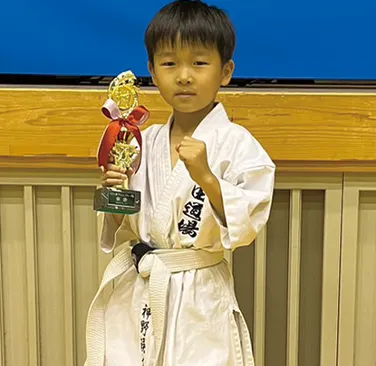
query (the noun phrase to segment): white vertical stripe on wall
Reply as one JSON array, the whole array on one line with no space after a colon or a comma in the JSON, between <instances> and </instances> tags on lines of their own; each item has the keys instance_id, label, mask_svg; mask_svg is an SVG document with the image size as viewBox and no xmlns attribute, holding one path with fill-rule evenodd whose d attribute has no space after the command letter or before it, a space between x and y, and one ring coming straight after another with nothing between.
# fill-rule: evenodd
<instances>
[{"instance_id":1,"label":"white vertical stripe on wall","mask_svg":"<svg viewBox=\"0 0 376 366\"><path fill-rule=\"evenodd\" d=\"M39 307L41 354L41 366L67 366L65 363L65 327L64 306L65 302L64 297L64 254L62 236L61 186L37 186L36 191L37 237L38 237L37 247L38 251L38 271Z\"/></svg>"},{"instance_id":2,"label":"white vertical stripe on wall","mask_svg":"<svg viewBox=\"0 0 376 366\"><path fill-rule=\"evenodd\" d=\"M342 247L341 265L342 269L341 278L341 296L339 320L340 337L339 341L338 366L359 366L354 364L355 328L355 309L357 270L358 236L359 192L356 187L349 186L344 188L344 201Z\"/></svg>"},{"instance_id":3,"label":"white vertical stripe on wall","mask_svg":"<svg viewBox=\"0 0 376 366\"><path fill-rule=\"evenodd\" d=\"M39 358L39 327L38 308L39 306L38 297L37 251L36 223L35 202L35 190L33 186L24 186L24 201L25 223L26 258L27 283L28 315L29 366L40 365Z\"/></svg>"},{"instance_id":4,"label":"white vertical stripe on wall","mask_svg":"<svg viewBox=\"0 0 376 366\"><path fill-rule=\"evenodd\" d=\"M75 320L74 297L73 270L73 250L72 246L73 236L73 213L71 188L63 185L61 193L62 238L63 252L64 293L64 319L65 325L64 329L65 351L66 365L73 365L76 359L75 352L75 332L74 328Z\"/></svg>"},{"instance_id":5,"label":"white vertical stripe on wall","mask_svg":"<svg viewBox=\"0 0 376 366\"><path fill-rule=\"evenodd\" d=\"M322 289L322 299L321 308L322 314L321 318L320 351L320 366L332 366L337 364L338 317L339 295L340 262L341 248L342 187L335 188L326 190L325 197L324 233L323 256Z\"/></svg>"},{"instance_id":6,"label":"white vertical stripe on wall","mask_svg":"<svg viewBox=\"0 0 376 366\"><path fill-rule=\"evenodd\" d=\"M4 351L5 365L28 365L28 351L27 286L27 276L25 246L25 228L23 187L8 186L1 188L0 193L1 239L2 269L3 319L4 341Z\"/></svg>"},{"instance_id":7,"label":"white vertical stripe on wall","mask_svg":"<svg viewBox=\"0 0 376 366\"><path fill-rule=\"evenodd\" d=\"M375 283L376 275L376 183L373 192L359 191L359 205L358 244L357 267L356 300L355 305L355 346L354 350L355 360L355 365L376 365L376 287Z\"/></svg>"},{"instance_id":8,"label":"white vertical stripe on wall","mask_svg":"<svg viewBox=\"0 0 376 366\"><path fill-rule=\"evenodd\" d=\"M98 245L98 231L96 214L93 210L93 197L94 187L78 187L74 186L72 190L73 201L72 206L73 227L72 228L73 233L74 283L74 287L75 329L75 339L76 355L75 366L83 366L86 357L85 350L85 331L87 312L91 301L96 293L98 286L99 269L98 256L100 255Z\"/></svg>"},{"instance_id":9,"label":"white vertical stripe on wall","mask_svg":"<svg viewBox=\"0 0 376 366\"><path fill-rule=\"evenodd\" d=\"M255 362L257 366L264 366L265 358L264 351L265 353L265 316L266 308L265 310L266 290L266 264L267 242L267 229L265 226L256 238L255 245L255 260L254 283L255 283L254 292L254 344Z\"/></svg>"},{"instance_id":10,"label":"white vertical stripe on wall","mask_svg":"<svg viewBox=\"0 0 376 366\"><path fill-rule=\"evenodd\" d=\"M4 264L3 253L3 248L4 244L2 232L3 232L3 228L5 224L2 213L3 213L2 204L0 207L0 245L1 243L0 252L0 365L5 366L5 329L4 320L5 322L4 315L4 289L3 272ZM0 187L0 193L1 193L0 197L2 198L3 194L2 187ZM6 192L4 188L4 192ZM0 205L2 201L1 199Z\"/></svg>"},{"instance_id":11,"label":"white vertical stripe on wall","mask_svg":"<svg viewBox=\"0 0 376 366\"><path fill-rule=\"evenodd\" d=\"M301 222L302 200L301 191L295 189L291 191L290 204L290 219L289 242L289 264L288 287L288 295L287 334L287 365L292 366L298 366L299 327L299 297L300 275L300 264L301 242Z\"/></svg>"}]
</instances>

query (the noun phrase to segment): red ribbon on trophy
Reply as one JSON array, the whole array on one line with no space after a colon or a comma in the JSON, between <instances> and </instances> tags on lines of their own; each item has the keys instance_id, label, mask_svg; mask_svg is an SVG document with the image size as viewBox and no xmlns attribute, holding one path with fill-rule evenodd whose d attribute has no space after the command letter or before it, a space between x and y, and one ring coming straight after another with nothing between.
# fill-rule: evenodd
<instances>
[{"instance_id":1,"label":"red ribbon on trophy","mask_svg":"<svg viewBox=\"0 0 376 366\"><path fill-rule=\"evenodd\" d=\"M116 141L122 141L126 133L128 138L130 133L134 136L139 146L140 152L135 168L135 174L138 170L140 165L142 153L142 141L140 127L149 117L150 113L144 106L136 106L126 118L122 118L120 110L116 103L112 99L108 99L102 108L102 113L111 120L110 124L106 128L99 144L97 156L99 167L107 169L109 155ZM122 131L123 126L126 130L126 132Z\"/></svg>"}]
</instances>

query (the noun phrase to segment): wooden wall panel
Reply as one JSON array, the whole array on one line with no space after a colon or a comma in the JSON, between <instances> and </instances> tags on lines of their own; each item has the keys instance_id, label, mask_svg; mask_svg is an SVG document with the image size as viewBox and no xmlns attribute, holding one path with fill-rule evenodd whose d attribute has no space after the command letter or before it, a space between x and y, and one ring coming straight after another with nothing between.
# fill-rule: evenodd
<instances>
[{"instance_id":1,"label":"wooden wall panel","mask_svg":"<svg viewBox=\"0 0 376 366\"><path fill-rule=\"evenodd\" d=\"M25 235L23 193L22 187L17 187L8 186L4 187L0 187L0 224L1 262L2 292L3 302L0 310L2 313L2 337L3 342L2 347L3 359L1 365L28 365L28 349L29 345L28 334L28 312L26 258L25 253Z\"/></svg>"},{"instance_id":2,"label":"wooden wall panel","mask_svg":"<svg viewBox=\"0 0 376 366\"><path fill-rule=\"evenodd\" d=\"M220 93L218 99L224 103L230 117L248 129L261 143L276 162L280 170L292 171L376 171L376 149L373 144L376 133L376 93L327 93L248 91L225 91ZM105 90L81 89L0 89L0 166L7 167L19 166L23 164L29 167L53 167L85 169L94 169L96 148L107 121L99 110L106 97ZM143 89L140 94L141 103L148 107L151 112L150 123L165 123L170 112L169 108L156 91Z\"/></svg>"},{"instance_id":3,"label":"wooden wall panel","mask_svg":"<svg viewBox=\"0 0 376 366\"><path fill-rule=\"evenodd\" d=\"M330 175L307 175L303 176L279 175L270 220L265 230L252 246L239 249L234 255L234 275L238 299L249 325L254 342L257 366L303 366L371 366L376 362L375 345L375 319L376 293L374 284L376 256L376 175L344 175ZM0 364L9 366L82 365L85 355L85 326L88 307L97 289L101 275L111 256L99 254L98 242L101 220L92 209L93 192L97 181L93 172L66 172L51 177L47 171L31 176L23 171L0 176L0 330Z\"/></svg>"},{"instance_id":4,"label":"wooden wall panel","mask_svg":"<svg viewBox=\"0 0 376 366\"><path fill-rule=\"evenodd\" d=\"M376 288L375 284L376 274L376 189L372 192L361 192L359 199L359 241L357 261L357 283L356 304L355 327L355 365L372 365L376 363Z\"/></svg>"},{"instance_id":5,"label":"wooden wall panel","mask_svg":"<svg viewBox=\"0 0 376 366\"><path fill-rule=\"evenodd\" d=\"M73 223L74 261L74 288L75 328L76 362L77 365L83 365L85 360L85 337L86 317L89 306L98 289L99 283L99 271L101 276L104 268L100 268L98 257L99 255L99 245L97 235L97 225L96 214L92 208L92 203L94 191L94 187L74 187L73 192ZM109 259L111 255L105 256Z\"/></svg>"},{"instance_id":6,"label":"wooden wall panel","mask_svg":"<svg viewBox=\"0 0 376 366\"><path fill-rule=\"evenodd\" d=\"M302 238L299 297L300 298L299 321L299 344L298 365L311 366L315 366L320 365L320 351L321 329L322 324L321 320L322 314L321 308L323 287L323 262L325 206L325 191L304 191L302 195L303 208L302 213L301 232ZM328 208L328 216L334 213ZM326 230L331 231L331 227ZM327 244L331 246L332 242Z\"/></svg>"},{"instance_id":7,"label":"wooden wall panel","mask_svg":"<svg viewBox=\"0 0 376 366\"><path fill-rule=\"evenodd\" d=\"M376 364L376 330L376 318L374 309L376 305L375 277L376 253L376 175L360 175L347 174L345 178L343 222L343 237L341 267L341 294L339 328L339 350L338 355L339 359L338 366L348 366L359 365L370 366Z\"/></svg>"},{"instance_id":8,"label":"wooden wall panel","mask_svg":"<svg viewBox=\"0 0 376 366\"><path fill-rule=\"evenodd\" d=\"M62 225L61 200L61 189L57 187L42 186L37 188L36 193L36 221L37 251L39 302L40 340L41 366L49 365L66 366L66 357L69 358L65 351L65 321L64 304L65 300L64 285L64 255Z\"/></svg>"},{"instance_id":9,"label":"wooden wall panel","mask_svg":"<svg viewBox=\"0 0 376 366\"><path fill-rule=\"evenodd\" d=\"M337 338L339 295L339 277L342 201L342 175L332 175L331 177L295 176L279 176L276 183L276 189L270 218L265 232L260 235L252 246L238 249L234 255L234 271L237 296L252 334L255 353L255 361L258 366L318 366L334 366L337 362Z\"/></svg>"}]
</instances>

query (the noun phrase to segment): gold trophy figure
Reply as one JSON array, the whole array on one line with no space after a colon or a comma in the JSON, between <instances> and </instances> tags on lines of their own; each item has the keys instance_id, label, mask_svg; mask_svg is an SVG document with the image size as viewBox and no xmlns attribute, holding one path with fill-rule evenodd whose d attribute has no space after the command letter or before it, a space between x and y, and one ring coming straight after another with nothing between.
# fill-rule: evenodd
<instances>
[{"instance_id":1,"label":"gold trophy figure","mask_svg":"<svg viewBox=\"0 0 376 366\"><path fill-rule=\"evenodd\" d=\"M142 106L138 106L138 91L135 85L136 78L131 71L127 71L118 75L110 84L108 90L108 98L102 109L103 114L111 120L103 135L98 148L98 164L101 169L105 170L110 159L117 166L127 171L132 168L137 172L141 161L142 145L141 133L139 127L142 124L149 118L149 112ZM94 210L103 212L107 212L130 215L139 212L141 203L141 192L128 189L128 180L126 179L121 186L107 187L103 187L96 190L94 200ZM134 138L137 142L138 146L131 143Z\"/></svg>"}]
</instances>

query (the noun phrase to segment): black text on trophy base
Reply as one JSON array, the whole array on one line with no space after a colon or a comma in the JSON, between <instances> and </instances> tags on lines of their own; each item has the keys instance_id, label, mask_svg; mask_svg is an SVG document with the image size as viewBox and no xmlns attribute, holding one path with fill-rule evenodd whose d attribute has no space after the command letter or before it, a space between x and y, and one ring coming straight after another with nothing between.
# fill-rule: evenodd
<instances>
[{"instance_id":1,"label":"black text on trophy base","mask_svg":"<svg viewBox=\"0 0 376 366\"><path fill-rule=\"evenodd\" d=\"M130 215L138 213L140 210L141 199L141 195L139 191L128 190L124 190L112 188L103 187L95 190L94 203L94 210L102 212Z\"/></svg>"}]
</instances>

